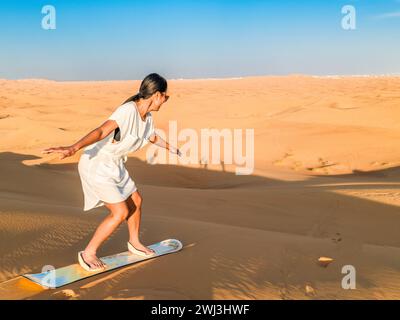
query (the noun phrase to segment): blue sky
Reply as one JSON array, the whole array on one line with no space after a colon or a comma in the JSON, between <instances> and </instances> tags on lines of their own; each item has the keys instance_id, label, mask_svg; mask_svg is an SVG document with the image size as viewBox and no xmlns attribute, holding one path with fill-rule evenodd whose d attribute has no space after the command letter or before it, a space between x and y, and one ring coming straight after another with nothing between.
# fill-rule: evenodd
<instances>
[{"instance_id":1,"label":"blue sky","mask_svg":"<svg viewBox=\"0 0 400 320\"><path fill-rule=\"evenodd\" d=\"M157 72L168 78L186 78L235 77L257 75L311 74L319 75L340 74L377 74L400 73L400 0L319 0L245 0L241 1L209 0L163 0L144 1L126 0L71 0L21 1L0 1L0 78L16 79L21 78L44 78L58 80L88 80L141 79L150 72ZM352 5L356 8L357 30L344 30L341 26L341 8L345 5ZM44 5L53 5L56 10L56 30L44 30L41 26L43 15L41 11Z\"/></svg>"}]
</instances>

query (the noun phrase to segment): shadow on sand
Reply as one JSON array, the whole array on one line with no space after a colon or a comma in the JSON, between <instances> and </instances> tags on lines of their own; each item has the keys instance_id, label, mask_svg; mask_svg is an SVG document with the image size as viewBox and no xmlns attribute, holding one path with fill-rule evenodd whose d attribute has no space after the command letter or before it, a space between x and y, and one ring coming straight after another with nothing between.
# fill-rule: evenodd
<instances>
[{"instance_id":1,"label":"shadow on sand","mask_svg":"<svg viewBox=\"0 0 400 320\"><path fill-rule=\"evenodd\" d=\"M255 289L271 288L281 298L290 298L293 290L300 290L306 280L323 271L312 267L306 272L295 267L310 263L311 258L325 248L327 253L337 254L337 259L352 258L356 261L363 261L361 249L363 245L397 249L400 245L399 229L400 223L399 207L377 201L381 195L400 200L399 181L400 167L376 171L330 176L308 176L302 181L285 181L258 176L239 176L226 171L222 163L221 172L204 168L189 168L176 165L152 165L130 156L126 166L143 197L143 238L148 245L168 238L176 238L182 241L184 248L180 253L103 274L66 287L80 292L82 298L88 297L96 299L114 298L169 299L212 299L217 290L239 298L262 299ZM15 277L18 273L37 272L50 261L57 261L56 268L75 262L75 252L87 243L101 219L108 213L105 207L96 208L88 214L83 211L83 196L76 164L45 164L27 167L22 161L38 158L4 151L0 156L2 210L0 216L2 229L0 242L13 244L0 247L0 268L3 279ZM101 249L101 256L125 250L127 228L121 225ZM386 255L378 267L400 272L399 264L385 265ZM366 275L362 283L365 288L378 286ZM34 299L52 299L48 291L30 297ZM331 271L325 281L340 279L341 275L334 276ZM269 261L268 256L275 257L276 261ZM243 246L236 252L233 246ZM14 226L13 222L20 223L20 227Z\"/></svg>"}]
</instances>

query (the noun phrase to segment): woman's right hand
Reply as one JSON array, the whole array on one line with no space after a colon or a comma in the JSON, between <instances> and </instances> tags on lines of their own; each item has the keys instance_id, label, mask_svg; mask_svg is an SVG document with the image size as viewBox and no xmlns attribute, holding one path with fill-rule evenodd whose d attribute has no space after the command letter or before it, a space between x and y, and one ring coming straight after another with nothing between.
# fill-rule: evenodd
<instances>
[{"instance_id":1,"label":"woman's right hand","mask_svg":"<svg viewBox=\"0 0 400 320\"><path fill-rule=\"evenodd\" d=\"M77 149L73 146L68 146L64 147L53 147L42 150L42 153L61 153L61 157L59 158L60 160L73 155L77 152Z\"/></svg>"}]
</instances>

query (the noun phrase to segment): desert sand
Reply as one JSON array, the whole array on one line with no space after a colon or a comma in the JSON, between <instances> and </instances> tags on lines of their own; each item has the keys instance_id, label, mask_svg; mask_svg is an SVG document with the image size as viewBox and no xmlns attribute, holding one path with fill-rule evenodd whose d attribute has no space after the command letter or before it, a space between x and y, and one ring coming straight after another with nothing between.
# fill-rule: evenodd
<instances>
[{"instance_id":1,"label":"desert sand","mask_svg":"<svg viewBox=\"0 0 400 320\"><path fill-rule=\"evenodd\" d=\"M40 154L43 148L71 145L102 123L120 103L137 91L140 81L59 82L35 79L23 80L0 80L0 299L400 299L400 147L400 77L317 77L294 75L282 77L256 77L214 80L169 80L171 99L154 116L156 127L168 132L168 121L175 120L180 128L255 128L255 168L252 175L235 175L233 167L220 165L150 164L146 162L146 147L130 155L126 166L143 197L141 241L147 245L169 238L180 239L184 245L182 251L96 276L58 289L42 290L35 285L16 286L13 279L24 273L41 271L43 265L61 267L76 262L76 253L85 247L98 224L108 214L105 207L83 212L83 196L77 165L82 149L72 157L60 160L54 155ZM100 257L126 250L127 228L122 224L99 251ZM351 265L356 269L356 289L342 289L342 266ZM321 256L334 259L328 266L322 266L317 262Z\"/></svg>"}]
</instances>

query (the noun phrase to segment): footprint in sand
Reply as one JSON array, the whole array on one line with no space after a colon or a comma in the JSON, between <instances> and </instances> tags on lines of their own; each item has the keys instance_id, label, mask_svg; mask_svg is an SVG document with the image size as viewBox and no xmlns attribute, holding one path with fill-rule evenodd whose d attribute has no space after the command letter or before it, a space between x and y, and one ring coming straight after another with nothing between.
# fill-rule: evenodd
<instances>
[{"instance_id":1,"label":"footprint in sand","mask_svg":"<svg viewBox=\"0 0 400 320\"><path fill-rule=\"evenodd\" d=\"M293 153L289 152L286 152L283 157L283 158L273 161L273 164L276 165L285 165L288 163L285 163L288 159L293 157Z\"/></svg>"},{"instance_id":2,"label":"footprint in sand","mask_svg":"<svg viewBox=\"0 0 400 320\"><path fill-rule=\"evenodd\" d=\"M326 160L320 157L318 160L319 164L319 166L313 167L308 167L307 170L318 173L330 174L333 170L332 169L334 168L339 169L343 169L343 166L340 166L340 164Z\"/></svg>"},{"instance_id":3,"label":"footprint in sand","mask_svg":"<svg viewBox=\"0 0 400 320\"><path fill-rule=\"evenodd\" d=\"M341 235L340 233L336 233L336 236L335 237L331 239L334 243L338 243L342 241L342 239L340 235Z\"/></svg>"},{"instance_id":4,"label":"footprint in sand","mask_svg":"<svg viewBox=\"0 0 400 320\"><path fill-rule=\"evenodd\" d=\"M297 170L296 171L300 170L304 167L302 162L294 159L294 154L290 151L291 152L286 152L282 158L274 161L272 163L275 165L280 166L284 166L288 167L293 170Z\"/></svg>"},{"instance_id":5,"label":"footprint in sand","mask_svg":"<svg viewBox=\"0 0 400 320\"><path fill-rule=\"evenodd\" d=\"M303 166L302 162L298 161L295 161L293 166L291 168L292 170L296 170L297 171L302 169L303 167Z\"/></svg>"},{"instance_id":6,"label":"footprint in sand","mask_svg":"<svg viewBox=\"0 0 400 320\"><path fill-rule=\"evenodd\" d=\"M383 162L373 161L375 162L371 162L370 165L375 166L387 166L392 164L389 162Z\"/></svg>"}]
</instances>

